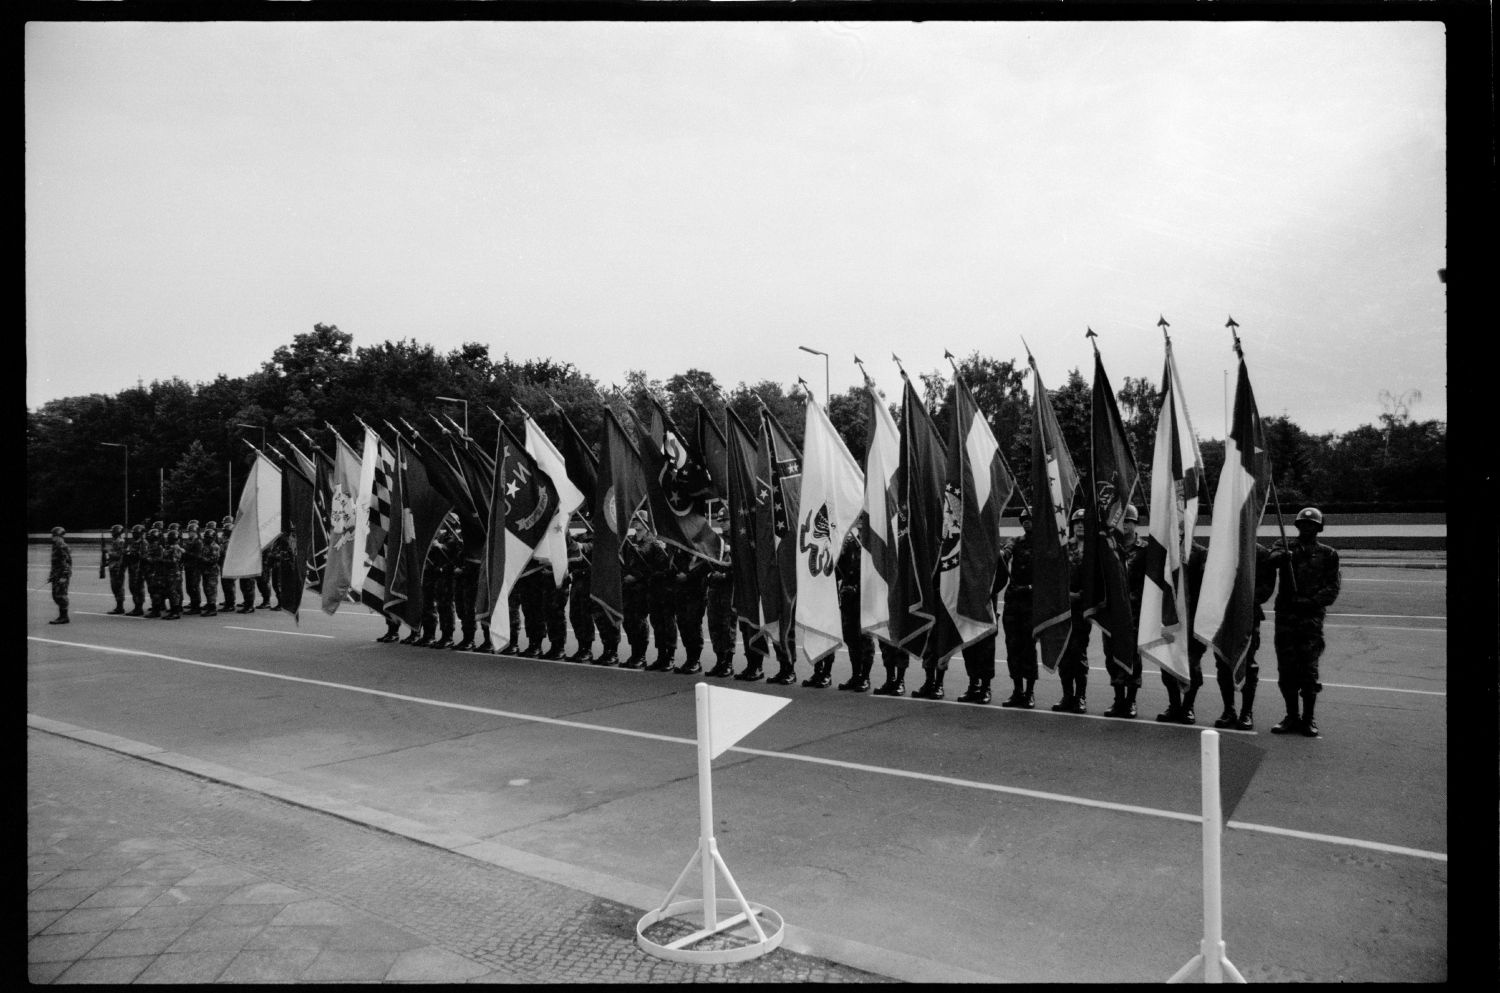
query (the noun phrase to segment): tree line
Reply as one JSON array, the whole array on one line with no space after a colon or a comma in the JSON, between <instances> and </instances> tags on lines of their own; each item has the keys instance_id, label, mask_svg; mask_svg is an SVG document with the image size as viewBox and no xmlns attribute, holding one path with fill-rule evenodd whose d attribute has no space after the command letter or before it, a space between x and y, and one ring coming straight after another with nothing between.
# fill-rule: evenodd
<instances>
[{"instance_id":1,"label":"tree line","mask_svg":"<svg viewBox=\"0 0 1500 993\"><path fill-rule=\"evenodd\" d=\"M253 374L191 385L178 377L118 392L55 399L27 414L27 530L34 533L58 524L76 531L154 519L183 521L231 513L258 444L266 443L332 451L334 430L357 449L363 435L360 420L387 435L386 423L413 427L427 434L463 425L480 444L493 448L500 418L519 431L523 408L556 440L562 429L559 406L590 444L598 438L602 397L617 397L646 419L654 395L685 432L691 432L699 402L722 424L725 405L753 427L763 406L802 444L804 406L797 387L768 380L726 386L709 371L692 369L658 380L641 370L626 370L619 383L601 383L564 360L494 358L488 345L471 341L445 354L412 339L355 348L351 334L321 323L282 346ZM1285 415L1263 418L1279 500L1284 510L1310 503L1353 510L1444 510L1447 426L1441 421L1415 421L1399 407L1349 432L1311 435ZM973 353L954 363L992 427L1020 486L1029 487L1031 407L1026 363ZM1116 396L1143 480L1136 504L1149 509L1149 474L1161 388L1146 378L1126 377ZM1090 385L1076 368L1049 395L1070 449L1081 465L1088 455ZM864 460L869 418L867 390L855 387L827 399L828 414L857 459ZM920 372L911 380L941 429L946 430L953 372ZM1210 496L1223 461L1223 440L1203 439L1201 447ZM901 381L893 374L877 383L894 413L900 403ZM131 520L123 520L127 486Z\"/></svg>"}]
</instances>

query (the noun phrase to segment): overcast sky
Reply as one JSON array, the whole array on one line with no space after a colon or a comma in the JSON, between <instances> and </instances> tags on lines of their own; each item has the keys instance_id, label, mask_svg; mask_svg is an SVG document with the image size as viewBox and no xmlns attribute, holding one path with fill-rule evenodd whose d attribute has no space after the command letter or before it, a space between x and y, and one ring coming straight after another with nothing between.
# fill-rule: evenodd
<instances>
[{"instance_id":1,"label":"overcast sky","mask_svg":"<svg viewBox=\"0 0 1500 993\"><path fill-rule=\"evenodd\" d=\"M1260 409L1322 433L1378 420L1381 392L1422 394L1411 415L1445 420L1445 210L1444 26L1431 23L449 23L30 23L26 30L27 405L177 376L194 383L252 373L278 347L319 322L337 324L359 347L412 337L445 352L469 340L487 343L494 357L565 359L607 384L638 368L659 379L697 366L725 384L805 378L822 392L824 362L798 345L829 351L834 392L858 383L855 353L890 395L899 383L893 351L912 374L946 367L943 350L1024 360L1023 335L1050 389L1093 364L1084 328L1093 327L1115 388L1129 375L1162 380L1161 314L1170 322L1187 401L1200 437L1223 437L1224 370L1234 382L1228 315L1237 320Z\"/></svg>"}]
</instances>

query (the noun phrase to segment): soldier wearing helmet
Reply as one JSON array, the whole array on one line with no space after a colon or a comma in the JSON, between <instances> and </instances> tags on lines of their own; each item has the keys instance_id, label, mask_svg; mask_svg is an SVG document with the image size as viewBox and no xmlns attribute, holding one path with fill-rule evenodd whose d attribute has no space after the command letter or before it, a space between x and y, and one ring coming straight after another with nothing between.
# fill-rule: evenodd
<instances>
[{"instance_id":1,"label":"soldier wearing helmet","mask_svg":"<svg viewBox=\"0 0 1500 993\"><path fill-rule=\"evenodd\" d=\"M124 615L125 576L124 552L127 539L124 534L124 525L117 524L111 527L111 534L104 542L101 551L101 578L108 572L111 589L116 601L116 607L106 613L114 615Z\"/></svg>"},{"instance_id":2,"label":"soldier wearing helmet","mask_svg":"<svg viewBox=\"0 0 1500 993\"><path fill-rule=\"evenodd\" d=\"M139 617L144 615L145 583L142 555L145 547L145 525L137 524L132 527L125 544L123 558L127 584L133 603L133 609L126 615Z\"/></svg>"},{"instance_id":3,"label":"soldier wearing helmet","mask_svg":"<svg viewBox=\"0 0 1500 993\"><path fill-rule=\"evenodd\" d=\"M207 617L216 616L219 586L219 563L222 551L215 525L211 521L201 532L199 551L199 579L202 595L202 603L201 616Z\"/></svg>"},{"instance_id":4,"label":"soldier wearing helmet","mask_svg":"<svg viewBox=\"0 0 1500 993\"><path fill-rule=\"evenodd\" d=\"M182 567L183 551L180 532L174 527L167 531L161 557L166 600L169 609L162 619L174 620L182 618L183 584L183 571Z\"/></svg>"},{"instance_id":5,"label":"soldier wearing helmet","mask_svg":"<svg viewBox=\"0 0 1500 993\"><path fill-rule=\"evenodd\" d=\"M1066 546L1070 577L1070 599L1072 607L1071 629L1068 641L1059 661L1057 669L1064 693L1062 700L1050 709L1059 712L1085 713L1088 666L1086 659L1091 625L1085 616L1082 592L1083 578L1084 537L1087 529L1087 511L1081 508L1074 511L1070 517L1069 534Z\"/></svg>"},{"instance_id":6,"label":"soldier wearing helmet","mask_svg":"<svg viewBox=\"0 0 1500 993\"><path fill-rule=\"evenodd\" d=\"M202 537L197 520L190 520L181 538L182 556L182 567L188 604L184 609L185 614L199 614L202 609L200 598L202 574Z\"/></svg>"},{"instance_id":7,"label":"soldier wearing helmet","mask_svg":"<svg viewBox=\"0 0 1500 993\"><path fill-rule=\"evenodd\" d=\"M69 598L68 590L71 578L72 564L71 552L64 538L65 532L62 527L52 527L51 532L51 565L48 580L52 587L52 596L59 609L59 616L49 624L64 624L71 623L68 616Z\"/></svg>"},{"instance_id":8,"label":"soldier wearing helmet","mask_svg":"<svg viewBox=\"0 0 1500 993\"><path fill-rule=\"evenodd\" d=\"M1002 708L1034 709L1034 687L1038 672L1038 656L1032 629L1033 560L1034 548L1032 536L1033 520L1031 509L1025 506L1020 513L1021 535L1010 542L1001 553L1008 575L1001 620L1005 635L1008 672L1013 685L1012 695L1001 703Z\"/></svg>"},{"instance_id":9,"label":"soldier wearing helmet","mask_svg":"<svg viewBox=\"0 0 1500 993\"><path fill-rule=\"evenodd\" d=\"M232 519L227 519L221 524L219 531L218 568L219 585L223 595L223 601L217 609L221 612L236 612L236 598L235 593L237 584L235 579L224 577L224 565L229 543L233 533L233 524Z\"/></svg>"},{"instance_id":10,"label":"soldier wearing helmet","mask_svg":"<svg viewBox=\"0 0 1500 993\"><path fill-rule=\"evenodd\" d=\"M1294 520L1299 536L1294 540L1279 539L1272 545L1270 559L1278 571L1275 607L1276 619L1274 639L1278 668L1278 685L1286 704L1286 717L1271 730L1276 734L1298 733L1310 737L1320 736L1314 717L1316 698L1320 690L1319 661L1324 648L1323 623L1327 608L1336 600L1340 590L1340 570L1337 550L1317 540L1317 535L1324 529L1323 516L1317 507L1305 507Z\"/></svg>"},{"instance_id":11,"label":"soldier wearing helmet","mask_svg":"<svg viewBox=\"0 0 1500 993\"><path fill-rule=\"evenodd\" d=\"M1137 714L1136 699L1141 682L1142 668L1136 637L1139 621L1146 571L1146 541L1137 534L1139 512L1133 504L1126 503L1113 538L1114 551L1118 558L1125 582L1130 608L1130 628L1126 645L1116 645L1115 640L1105 633L1102 639L1115 699L1105 713L1107 717L1134 718ZM1129 659L1129 670L1120 663Z\"/></svg>"},{"instance_id":12,"label":"soldier wearing helmet","mask_svg":"<svg viewBox=\"0 0 1500 993\"><path fill-rule=\"evenodd\" d=\"M146 532L146 544L142 554L146 585L151 601L151 610L144 615L151 618L161 618L166 604L165 580L163 570L163 546L161 529L154 526Z\"/></svg>"}]
</instances>

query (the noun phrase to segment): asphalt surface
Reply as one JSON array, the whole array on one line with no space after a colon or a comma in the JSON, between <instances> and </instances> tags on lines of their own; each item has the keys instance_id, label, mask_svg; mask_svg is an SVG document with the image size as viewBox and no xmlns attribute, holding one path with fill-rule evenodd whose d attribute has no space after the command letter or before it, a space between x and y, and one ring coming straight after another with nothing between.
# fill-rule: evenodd
<instances>
[{"instance_id":1,"label":"asphalt surface","mask_svg":"<svg viewBox=\"0 0 1500 993\"><path fill-rule=\"evenodd\" d=\"M442 962L428 981L647 981L685 978L633 946L633 921L659 903L693 852L698 827L691 677L374 644L384 625L360 608L293 619L275 611L168 622L103 615L113 602L93 573L75 574L73 624L52 627L43 548L28 560L28 899L75 905L32 909L28 945L31 978L49 982L114 967L149 980L172 946L140 953L115 935L190 874L154 894L86 948L67 918L104 890L135 889L133 852L170 860L186 851L252 877L236 889L288 897L252 938L262 944L288 927L344 928L311 956L245 945L204 981L234 982L255 967L303 980L357 967L361 979L404 979L413 961ZM732 688L788 696L794 702L714 763L717 844L747 897L778 910L788 922L783 949L710 978L947 981L1162 981L1196 952L1202 928L1198 763L1200 734L1220 709L1211 684L1199 698L1197 729L1153 722L1166 694L1148 673L1136 722L1099 718L1109 696L1102 672L1092 672L1089 716L1051 714L1057 678L1042 674L1036 712L954 704L964 676L956 659L946 702L728 682ZM1346 564L1344 592L1329 619L1317 740L1266 735L1280 714L1268 626L1256 734L1222 733L1265 752L1223 838L1224 932L1230 958L1250 981L1441 981L1448 977L1445 571ZM360 924L302 924L300 904L394 929L388 965L341 956ZM503 920L485 916L487 905L530 906L540 909ZM279 816L209 816L226 802ZM85 876L90 858L121 870L115 877ZM423 908L451 895L452 920ZM424 858L457 865L397 871ZM90 798L101 779L129 784ZM484 877L469 891L451 880Z\"/></svg>"}]
</instances>

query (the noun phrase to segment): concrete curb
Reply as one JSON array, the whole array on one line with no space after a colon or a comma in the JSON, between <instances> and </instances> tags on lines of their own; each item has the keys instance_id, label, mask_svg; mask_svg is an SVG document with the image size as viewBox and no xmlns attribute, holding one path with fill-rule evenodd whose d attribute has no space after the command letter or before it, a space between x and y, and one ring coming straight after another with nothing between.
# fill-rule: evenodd
<instances>
[{"instance_id":1,"label":"concrete curb","mask_svg":"<svg viewBox=\"0 0 1500 993\"><path fill-rule=\"evenodd\" d=\"M494 842L442 830L409 819L132 740L27 713L27 728L71 739L239 789L260 794L538 879L607 899L647 912L658 908L666 890L579 867ZM1004 981L998 977L790 924L786 925L782 946L789 951L825 959L900 981L918 983L991 983Z\"/></svg>"}]
</instances>

